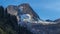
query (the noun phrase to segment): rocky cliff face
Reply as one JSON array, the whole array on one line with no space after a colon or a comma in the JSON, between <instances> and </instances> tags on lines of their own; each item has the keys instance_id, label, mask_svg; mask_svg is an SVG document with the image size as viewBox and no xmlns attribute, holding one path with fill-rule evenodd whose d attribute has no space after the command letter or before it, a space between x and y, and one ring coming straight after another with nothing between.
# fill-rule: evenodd
<instances>
[{"instance_id":1,"label":"rocky cliff face","mask_svg":"<svg viewBox=\"0 0 60 34\"><path fill-rule=\"evenodd\" d=\"M10 4L7 8L7 13L9 13L9 14L17 16L18 10L17 6L11 5Z\"/></svg>"},{"instance_id":2,"label":"rocky cliff face","mask_svg":"<svg viewBox=\"0 0 60 34\"><path fill-rule=\"evenodd\" d=\"M32 19L36 20L40 19L38 15L37 15L35 11L34 13L34 11L29 4L25 3L19 5L18 6L10 5L7 7L7 13L12 14L10 15L15 15L17 18L19 22L21 19L21 15L28 14L30 15Z\"/></svg>"},{"instance_id":3,"label":"rocky cliff face","mask_svg":"<svg viewBox=\"0 0 60 34\"><path fill-rule=\"evenodd\" d=\"M26 3L24 3L18 6L18 7L21 13L24 14L30 14L32 18L36 20L40 19L36 12L32 9L30 5Z\"/></svg>"},{"instance_id":4,"label":"rocky cliff face","mask_svg":"<svg viewBox=\"0 0 60 34\"><path fill-rule=\"evenodd\" d=\"M9 8L6 8L4 11L4 7L0 6L0 34L31 34L33 33L28 30L27 29L26 27L22 27L19 25L18 24L17 19L15 13L16 13L15 10L12 10L13 7L10 7L12 11L11 12ZM14 7L14 9L15 9L15 8ZM8 11L8 9L9 9L9 10ZM14 13L11 13L12 12Z\"/></svg>"},{"instance_id":5,"label":"rocky cliff face","mask_svg":"<svg viewBox=\"0 0 60 34\"><path fill-rule=\"evenodd\" d=\"M18 34L19 30L19 27L17 21L16 16L12 15L8 13L7 14L7 9L4 10L4 7L1 6L0 11L1 15L0 13L0 34L15 34L13 33ZM13 31L13 32L12 33L12 31ZM15 33L15 31L16 31L16 32Z\"/></svg>"}]
</instances>

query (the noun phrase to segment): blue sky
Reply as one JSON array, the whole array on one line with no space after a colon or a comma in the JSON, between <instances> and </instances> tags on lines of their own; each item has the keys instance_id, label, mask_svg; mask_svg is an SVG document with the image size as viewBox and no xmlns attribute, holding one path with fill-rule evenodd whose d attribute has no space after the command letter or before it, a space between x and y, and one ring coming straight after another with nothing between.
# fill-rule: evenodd
<instances>
[{"instance_id":1,"label":"blue sky","mask_svg":"<svg viewBox=\"0 0 60 34\"><path fill-rule=\"evenodd\" d=\"M0 0L0 5L5 6L3 7L7 7L9 5L18 5L24 3L29 3L30 5L33 9L39 16L40 18L46 20L47 19L54 20L60 18L60 0Z\"/></svg>"}]
</instances>

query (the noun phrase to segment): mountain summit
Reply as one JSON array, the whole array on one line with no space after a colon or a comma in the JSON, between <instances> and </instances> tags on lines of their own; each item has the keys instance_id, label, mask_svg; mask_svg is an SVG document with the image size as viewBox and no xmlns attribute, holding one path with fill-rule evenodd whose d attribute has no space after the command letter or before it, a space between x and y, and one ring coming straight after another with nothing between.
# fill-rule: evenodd
<instances>
[{"instance_id":1,"label":"mountain summit","mask_svg":"<svg viewBox=\"0 0 60 34\"><path fill-rule=\"evenodd\" d=\"M21 20L21 16L25 14L27 15L28 19L32 19L37 21L38 20L40 19L36 12L34 11L28 3L24 3L22 4L21 4L17 6L13 5L9 5L7 8L7 13L12 14L10 15L15 15L17 18L19 22ZM24 17L25 17L25 16L24 15Z\"/></svg>"},{"instance_id":2,"label":"mountain summit","mask_svg":"<svg viewBox=\"0 0 60 34\"><path fill-rule=\"evenodd\" d=\"M34 11L28 3L24 3L18 6L18 7L21 13L24 14L29 14L30 15L32 19L36 20L40 19L36 12Z\"/></svg>"}]
</instances>

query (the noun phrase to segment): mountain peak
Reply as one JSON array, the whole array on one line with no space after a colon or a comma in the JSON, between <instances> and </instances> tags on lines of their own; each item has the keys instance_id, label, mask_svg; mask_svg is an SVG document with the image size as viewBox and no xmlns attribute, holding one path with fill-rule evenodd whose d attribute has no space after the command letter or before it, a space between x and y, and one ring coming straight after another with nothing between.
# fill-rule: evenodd
<instances>
[{"instance_id":1,"label":"mountain peak","mask_svg":"<svg viewBox=\"0 0 60 34\"><path fill-rule=\"evenodd\" d=\"M22 13L23 14L30 14L32 18L36 20L40 19L36 12L34 11L28 3L22 3L24 4L20 4L18 7Z\"/></svg>"}]
</instances>

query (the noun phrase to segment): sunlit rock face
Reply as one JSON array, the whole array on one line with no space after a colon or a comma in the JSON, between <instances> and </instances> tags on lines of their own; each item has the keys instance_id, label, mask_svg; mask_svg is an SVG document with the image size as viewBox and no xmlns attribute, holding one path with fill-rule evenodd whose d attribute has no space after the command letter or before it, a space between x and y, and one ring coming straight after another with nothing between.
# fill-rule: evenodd
<instances>
[{"instance_id":1,"label":"sunlit rock face","mask_svg":"<svg viewBox=\"0 0 60 34\"><path fill-rule=\"evenodd\" d=\"M18 10L17 6L11 5L10 4L7 8L7 12L12 15L15 15L16 16L18 12Z\"/></svg>"},{"instance_id":2,"label":"sunlit rock face","mask_svg":"<svg viewBox=\"0 0 60 34\"><path fill-rule=\"evenodd\" d=\"M30 14L32 18L36 20L41 19L39 17L30 6L29 4L25 3L22 4L17 7L20 9L21 14Z\"/></svg>"},{"instance_id":3,"label":"sunlit rock face","mask_svg":"<svg viewBox=\"0 0 60 34\"><path fill-rule=\"evenodd\" d=\"M7 8L7 12L8 14L16 16L18 22L20 20L18 14L18 7L14 5L9 5Z\"/></svg>"}]
</instances>

